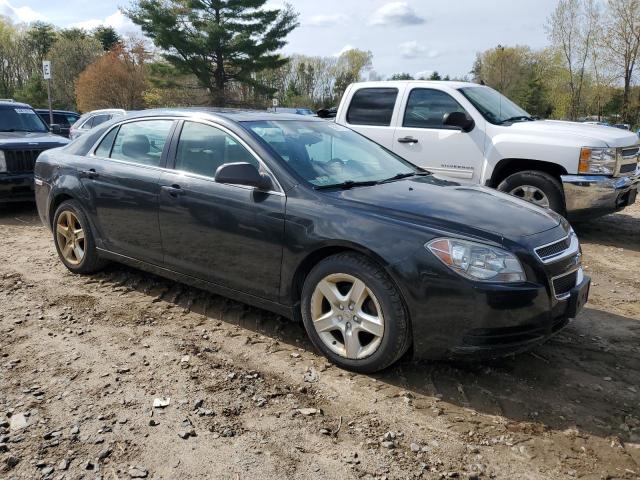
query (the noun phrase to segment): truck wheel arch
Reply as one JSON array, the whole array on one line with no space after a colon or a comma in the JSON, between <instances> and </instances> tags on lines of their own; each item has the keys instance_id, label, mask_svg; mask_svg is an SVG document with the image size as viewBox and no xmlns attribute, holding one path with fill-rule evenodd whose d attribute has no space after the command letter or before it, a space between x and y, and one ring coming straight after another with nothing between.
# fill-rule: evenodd
<instances>
[{"instance_id":1,"label":"truck wheel arch","mask_svg":"<svg viewBox=\"0 0 640 480\"><path fill-rule=\"evenodd\" d=\"M495 189L505 179L509 176L520 171L533 170L541 171L549 174L560 180L560 175L566 175L567 171L561 166L555 163L537 160L514 158L507 158L499 161L494 168L491 176L486 185Z\"/></svg>"}]
</instances>

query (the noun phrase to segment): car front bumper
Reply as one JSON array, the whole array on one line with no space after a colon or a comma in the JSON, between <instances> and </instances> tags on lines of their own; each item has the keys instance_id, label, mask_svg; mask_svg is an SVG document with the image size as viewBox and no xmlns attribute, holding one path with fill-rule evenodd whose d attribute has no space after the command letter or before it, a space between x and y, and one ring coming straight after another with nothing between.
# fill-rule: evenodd
<instances>
[{"instance_id":1,"label":"car front bumper","mask_svg":"<svg viewBox=\"0 0 640 480\"><path fill-rule=\"evenodd\" d=\"M597 217L618 211L634 203L636 198L640 176L640 166L634 175L619 177L614 177L595 175L567 175L561 176L564 190L567 215L570 220L583 220Z\"/></svg>"},{"instance_id":2,"label":"car front bumper","mask_svg":"<svg viewBox=\"0 0 640 480\"><path fill-rule=\"evenodd\" d=\"M32 173L0 173L0 204L5 203L23 202L34 201L34 174Z\"/></svg>"}]
</instances>

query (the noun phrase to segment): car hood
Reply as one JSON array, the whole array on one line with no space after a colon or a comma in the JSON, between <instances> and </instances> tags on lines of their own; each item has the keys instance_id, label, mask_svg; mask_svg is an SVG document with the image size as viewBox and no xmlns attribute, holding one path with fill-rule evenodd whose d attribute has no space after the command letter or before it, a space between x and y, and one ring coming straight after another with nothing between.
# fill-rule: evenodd
<instances>
[{"instance_id":1,"label":"car hood","mask_svg":"<svg viewBox=\"0 0 640 480\"><path fill-rule=\"evenodd\" d=\"M63 137L56 135L43 132L0 132L0 146L18 145L35 146L33 147L43 144L49 146L62 146L68 144L69 140Z\"/></svg>"},{"instance_id":2,"label":"car hood","mask_svg":"<svg viewBox=\"0 0 640 480\"><path fill-rule=\"evenodd\" d=\"M475 185L462 185L432 176L425 176L366 187L357 187L346 190L330 192L344 200L367 205L367 209L410 222L427 226L447 232L455 232L500 241L505 238L514 241L555 228L561 223L561 217L551 211L546 210L514 197L489 188Z\"/></svg>"},{"instance_id":3,"label":"car hood","mask_svg":"<svg viewBox=\"0 0 640 480\"><path fill-rule=\"evenodd\" d=\"M635 145L638 141L638 137L635 133L613 127L604 126L565 121L545 120L535 121L517 122L507 127L511 133L538 134L546 136L556 136L561 135L576 138L577 146L583 146L600 147L604 146L615 147L625 147Z\"/></svg>"}]
</instances>

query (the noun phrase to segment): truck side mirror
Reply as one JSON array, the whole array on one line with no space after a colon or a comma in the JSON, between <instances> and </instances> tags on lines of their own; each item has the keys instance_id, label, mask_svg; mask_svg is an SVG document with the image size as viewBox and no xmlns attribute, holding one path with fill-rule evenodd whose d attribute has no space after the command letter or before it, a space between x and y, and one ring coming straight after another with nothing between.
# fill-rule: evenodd
<instances>
[{"instance_id":1,"label":"truck side mirror","mask_svg":"<svg viewBox=\"0 0 640 480\"><path fill-rule=\"evenodd\" d=\"M474 120L470 117L468 113L464 112L455 111L455 112L446 113L443 117L443 124L448 126L460 128L463 131L467 133L474 129L475 124Z\"/></svg>"},{"instance_id":2,"label":"truck side mirror","mask_svg":"<svg viewBox=\"0 0 640 480\"><path fill-rule=\"evenodd\" d=\"M59 124L51 124L49 128L50 132L54 134L60 134L61 132L61 128Z\"/></svg>"}]
</instances>

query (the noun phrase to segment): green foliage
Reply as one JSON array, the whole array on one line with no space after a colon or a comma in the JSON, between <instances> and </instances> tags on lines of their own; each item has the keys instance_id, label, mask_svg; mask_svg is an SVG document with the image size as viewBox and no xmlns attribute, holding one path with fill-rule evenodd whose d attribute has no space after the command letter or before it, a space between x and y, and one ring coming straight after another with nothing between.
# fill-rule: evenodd
<instances>
[{"instance_id":1,"label":"green foliage","mask_svg":"<svg viewBox=\"0 0 640 480\"><path fill-rule=\"evenodd\" d=\"M442 78L438 72L436 71L434 71L430 76L428 79L428 80L437 81L442 80Z\"/></svg>"},{"instance_id":2,"label":"green foliage","mask_svg":"<svg viewBox=\"0 0 640 480\"><path fill-rule=\"evenodd\" d=\"M63 29L58 32L59 39L61 38L73 41L78 41L86 39L88 35L87 31L81 28L74 27L72 28Z\"/></svg>"},{"instance_id":3,"label":"green foliage","mask_svg":"<svg viewBox=\"0 0 640 480\"><path fill-rule=\"evenodd\" d=\"M396 73L389 77L389 80L395 81L400 80L414 80L414 77L408 73Z\"/></svg>"},{"instance_id":4,"label":"green foliage","mask_svg":"<svg viewBox=\"0 0 640 480\"><path fill-rule=\"evenodd\" d=\"M55 27L51 24L38 21L31 24L26 33L28 43L40 64L53 45L56 39L56 34Z\"/></svg>"},{"instance_id":5,"label":"green foliage","mask_svg":"<svg viewBox=\"0 0 640 480\"><path fill-rule=\"evenodd\" d=\"M48 100L46 87L44 81L38 77L30 77L22 87L15 91L14 98L17 101L29 104L35 108L48 106Z\"/></svg>"},{"instance_id":6,"label":"green foliage","mask_svg":"<svg viewBox=\"0 0 640 480\"><path fill-rule=\"evenodd\" d=\"M266 0L138 0L126 13L158 47L164 50L166 59L181 71L193 74L218 105L223 106L227 103L226 89L231 82L247 85L259 91L269 92L268 86L256 80L255 74L263 71L276 69L284 65L288 60L275 53L286 44L286 37L298 25L296 13L288 5L283 9L265 9Z\"/></svg>"},{"instance_id":7,"label":"green foliage","mask_svg":"<svg viewBox=\"0 0 640 480\"><path fill-rule=\"evenodd\" d=\"M113 27L103 25L95 28L92 33L94 38L100 42L104 51L108 51L115 47L118 44L122 42L122 40L120 36Z\"/></svg>"}]
</instances>

